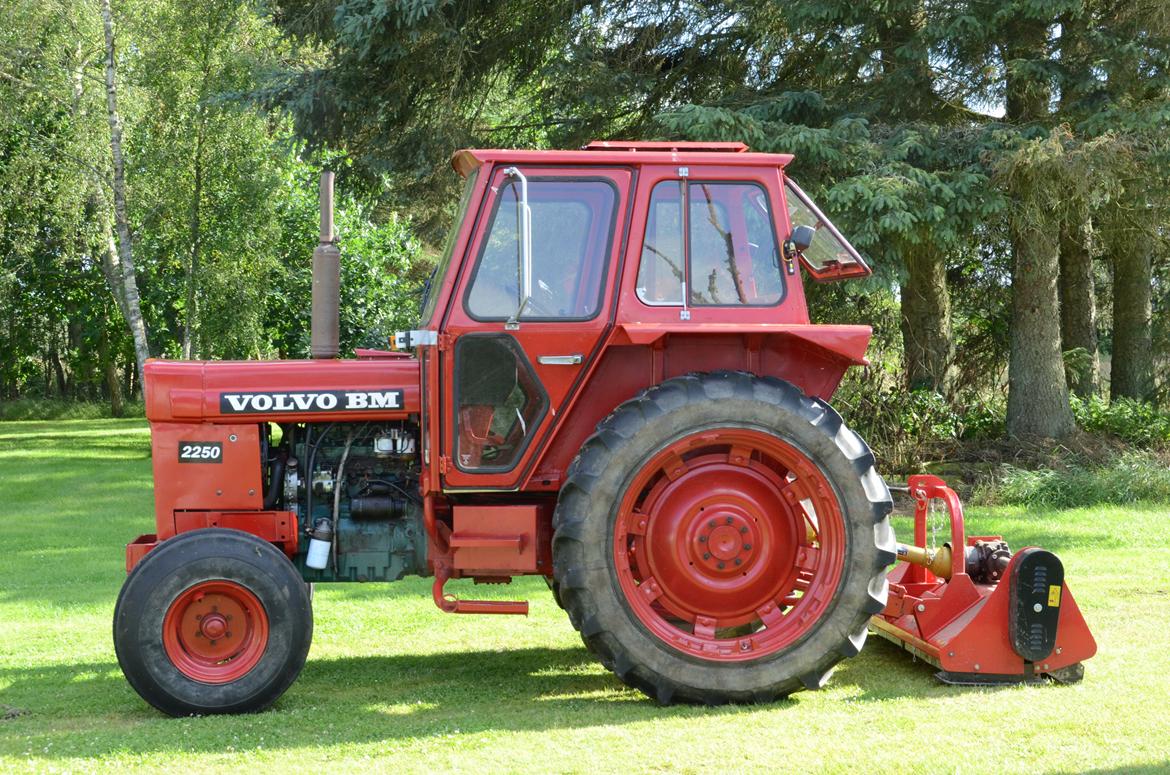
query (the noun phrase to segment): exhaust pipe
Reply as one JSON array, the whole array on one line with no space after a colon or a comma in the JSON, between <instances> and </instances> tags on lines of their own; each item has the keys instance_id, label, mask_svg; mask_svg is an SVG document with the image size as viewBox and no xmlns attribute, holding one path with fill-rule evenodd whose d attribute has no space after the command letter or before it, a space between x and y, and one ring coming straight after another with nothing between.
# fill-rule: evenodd
<instances>
[{"instance_id":1,"label":"exhaust pipe","mask_svg":"<svg viewBox=\"0 0 1170 775\"><path fill-rule=\"evenodd\" d=\"M312 273L311 350L311 357L315 359L330 359L338 357L339 351L340 252L337 246L333 224L333 172L326 170L321 172L320 187L320 230L319 243L313 254Z\"/></svg>"}]
</instances>

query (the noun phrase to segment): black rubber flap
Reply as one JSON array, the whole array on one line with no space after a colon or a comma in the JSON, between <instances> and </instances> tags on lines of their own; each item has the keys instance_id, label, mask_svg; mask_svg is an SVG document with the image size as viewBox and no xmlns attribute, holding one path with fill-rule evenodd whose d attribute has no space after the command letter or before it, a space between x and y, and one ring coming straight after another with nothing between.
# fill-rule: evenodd
<instances>
[{"instance_id":1,"label":"black rubber flap","mask_svg":"<svg viewBox=\"0 0 1170 775\"><path fill-rule=\"evenodd\" d=\"M1048 657L1055 645L1064 578L1063 565L1053 553L1042 549L1030 548L1022 551L1017 555L1010 578L1009 632L1014 650L1026 661L1038 662Z\"/></svg>"}]
</instances>

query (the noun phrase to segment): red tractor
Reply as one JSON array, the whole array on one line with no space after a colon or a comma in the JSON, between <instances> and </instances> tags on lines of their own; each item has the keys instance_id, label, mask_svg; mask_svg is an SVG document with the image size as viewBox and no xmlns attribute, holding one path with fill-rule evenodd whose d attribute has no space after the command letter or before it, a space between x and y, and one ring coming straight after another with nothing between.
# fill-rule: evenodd
<instances>
[{"instance_id":1,"label":"red tractor","mask_svg":"<svg viewBox=\"0 0 1170 775\"><path fill-rule=\"evenodd\" d=\"M866 444L827 403L848 367L865 363L869 326L810 324L799 265L816 281L865 276L871 270L784 169L791 156L753 153L739 143L593 143L578 151L463 150L452 161L465 182L454 226L422 308L419 329L396 335L398 351L357 350L354 360L338 360L338 253L333 235L330 176L323 183L321 240L313 264L312 361L147 363L146 410L152 433L157 530L127 545L128 576L116 606L113 639L128 682L152 705L173 715L255 711L273 703L303 667L312 634L311 588L321 581L394 581L408 575L432 576L434 601L446 613L526 614L528 603L461 599L444 590L450 578L503 584L520 575L542 575L591 652L623 681L661 702L762 702L823 685L837 661L860 652L870 626L936 665L951 681L1074 680L1095 646L1067 589L1058 558L1037 548L1012 554L997 536L966 539L958 499L937 479L913 477L908 488L919 504L915 546L899 546L890 527L891 495ZM926 505L940 498L951 512L951 542L926 549Z\"/></svg>"}]
</instances>

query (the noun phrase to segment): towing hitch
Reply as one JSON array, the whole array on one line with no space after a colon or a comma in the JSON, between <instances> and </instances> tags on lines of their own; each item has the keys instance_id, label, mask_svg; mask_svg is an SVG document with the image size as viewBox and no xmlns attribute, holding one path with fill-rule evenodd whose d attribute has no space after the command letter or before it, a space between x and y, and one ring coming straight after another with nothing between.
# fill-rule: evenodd
<instances>
[{"instance_id":1,"label":"towing hitch","mask_svg":"<svg viewBox=\"0 0 1170 775\"><path fill-rule=\"evenodd\" d=\"M915 501L913 545L898 544L898 566L889 572L889 597L885 609L871 619L874 632L940 669L936 676L945 683L983 685L1051 680L1070 684L1083 678L1083 662L1096 654L1096 644L1064 579L1064 567L1054 553L1031 546L1013 554L1001 536L966 536L962 505L956 493L939 477L923 475L910 477L905 488L890 488L907 492ZM935 548L927 548L931 503L942 502L949 516L950 540Z\"/></svg>"}]
</instances>

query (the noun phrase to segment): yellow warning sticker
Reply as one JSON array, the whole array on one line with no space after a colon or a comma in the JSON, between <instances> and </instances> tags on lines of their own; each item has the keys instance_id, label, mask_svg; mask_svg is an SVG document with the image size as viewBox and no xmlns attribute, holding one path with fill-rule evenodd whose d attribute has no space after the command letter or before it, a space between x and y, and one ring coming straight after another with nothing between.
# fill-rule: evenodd
<instances>
[{"instance_id":1,"label":"yellow warning sticker","mask_svg":"<svg viewBox=\"0 0 1170 775\"><path fill-rule=\"evenodd\" d=\"M1050 607L1059 607L1061 596L1061 586L1057 585L1051 585L1049 588L1047 605Z\"/></svg>"}]
</instances>

